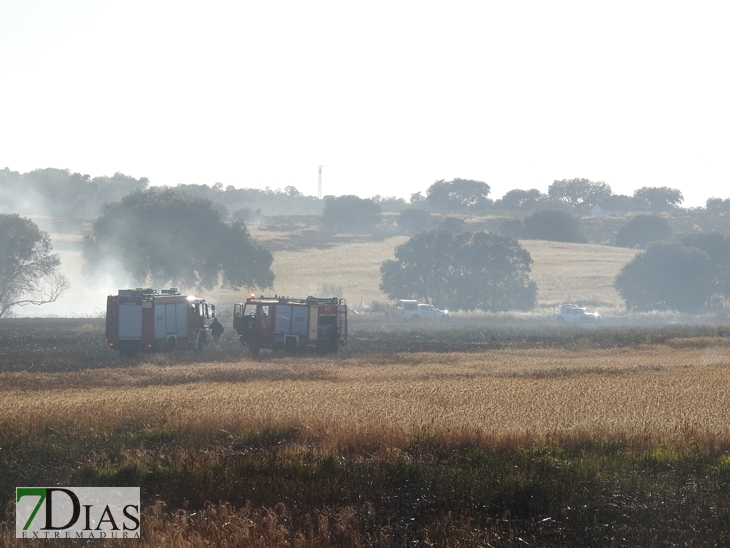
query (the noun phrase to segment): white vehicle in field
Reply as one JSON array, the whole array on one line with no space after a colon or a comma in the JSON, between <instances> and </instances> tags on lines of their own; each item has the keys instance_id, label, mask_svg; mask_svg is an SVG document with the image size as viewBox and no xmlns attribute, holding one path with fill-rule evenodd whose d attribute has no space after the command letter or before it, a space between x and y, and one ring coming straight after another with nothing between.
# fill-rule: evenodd
<instances>
[{"instance_id":1,"label":"white vehicle in field","mask_svg":"<svg viewBox=\"0 0 730 548\"><path fill-rule=\"evenodd\" d=\"M565 304L560 306L560 312L553 314L552 319L557 322L574 323L578 323L593 322L601 319L601 315L596 312L589 312L586 308L577 306L572 304Z\"/></svg>"},{"instance_id":2,"label":"white vehicle in field","mask_svg":"<svg viewBox=\"0 0 730 548\"><path fill-rule=\"evenodd\" d=\"M415 321L423 320L442 319L449 319L450 317L448 310L441 310L429 304L419 303L417 300L397 299L395 317L397 318Z\"/></svg>"}]
</instances>

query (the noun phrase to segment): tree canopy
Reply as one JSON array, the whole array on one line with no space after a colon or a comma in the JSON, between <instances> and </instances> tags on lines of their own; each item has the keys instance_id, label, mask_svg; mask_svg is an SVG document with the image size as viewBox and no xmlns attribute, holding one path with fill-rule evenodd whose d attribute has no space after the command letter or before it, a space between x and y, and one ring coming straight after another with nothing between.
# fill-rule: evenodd
<instances>
[{"instance_id":1,"label":"tree canopy","mask_svg":"<svg viewBox=\"0 0 730 548\"><path fill-rule=\"evenodd\" d=\"M706 208L709 212L716 213L721 213L730 211L730 198L726 199L719 198L715 197L711 197L706 200Z\"/></svg>"},{"instance_id":2,"label":"tree canopy","mask_svg":"<svg viewBox=\"0 0 730 548\"><path fill-rule=\"evenodd\" d=\"M431 214L424 210L417 208L409 208L401 211L398 217L397 222L399 228L404 231L411 234L428 230L432 227L433 221Z\"/></svg>"},{"instance_id":3,"label":"tree canopy","mask_svg":"<svg viewBox=\"0 0 730 548\"><path fill-rule=\"evenodd\" d=\"M430 208L457 211L468 208L477 209L490 203L489 197L490 189L490 185L480 181L456 178L451 181L440 180L435 182L428 188L425 200Z\"/></svg>"},{"instance_id":4,"label":"tree canopy","mask_svg":"<svg viewBox=\"0 0 730 548\"><path fill-rule=\"evenodd\" d=\"M516 189L508 191L501 199L495 201L495 207L506 210L522 210L531 209L536 207L547 200L547 196L536 189L525 190Z\"/></svg>"},{"instance_id":5,"label":"tree canopy","mask_svg":"<svg viewBox=\"0 0 730 548\"><path fill-rule=\"evenodd\" d=\"M716 232L686 234L678 240L664 240L650 244L645 252L639 254L621 270L615 281L615 286L629 309L646 310L674 310L691 313L723 306L730 297L730 237Z\"/></svg>"},{"instance_id":6,"label":"tree canopy","mask_svg":"<svg viewBox=\"0 0 730 548\"><path fill-rule=\"evenodd\" d=\"M681 190L668 187L643 187L636 190L633 195L636 199L644 201L647 203L649 209L655 212L669 211L682 204L684 199Z\"/></svg>"},{"instance_id":7,"label":"tree canopy","mask_svg":"<svg viewBox=\"0 0 730 548\"><path fill-rule=\"evenodd\" d=\"M534 308L536 296L536 285L528 279L532 261L528 252L515 240L509 237L483 232L454 234L445 230L437 229L417 234L395 249L395 258L384 262L381 266L381 290L392 298L414 298L454 310L483 310L487 311L526 310Z\"/></svg>"},{"instance_id":8,"label":"tree canopy","mask_svg":"<svg viewBox=\"0 0 730 548\"><path fill-rule=\"evenodd\" d=\"M104 276L140 286L164 287L170 285L186 288L212 289L220 284L224 288L238 289L242 287L265 288L272 286L274 277L271 267L274 258L268 250L254 243L243 221L225 223L211 200L187 195L170 188L153 188L133 192L118 202L105 205L101 215L95 221L84 243L85 274L92 278ZM118 274L126 274L125 280L120 280Z\"/></svg>"},{"instance_id":9,"label":"tree canopy","mask_svg":"<svg viewBox=\"0 0 730 548\"><path fill-rule=\"evenodd\" d=\"M580 229L580 224L578 219L569 213L561 211L551 210L542 210L531 214L524 219L522 231L522 238L527 239L545 240L563 242L581 243L586 240Z\"/></svg>"},{"instance_id":10,"label":"tree canopy","mask_svg":"<svg viewBox=\"0 0 730 548\"><path fill-rule=\"evenodd\" d=\"M381 206L370 199L363 199L353 195L347 195L338 197L326 197L324 208L322 215L322 224L327 227L336 229L357 230L370 230L376 227L381 221Z\"/></svg>"},{"instance_id":11,"label":"tree canopy","mask_svg":"<svg viewBox=\"0 0 730 548\"><path fill-rule=\"evenodd\" d=\"M82 219L93 218L98 214L103 203L117 200L136 189L146 188L149 181L145 178L136 179L118 172L111 177L104 176L92 178L88 175L53 168L39 169L23 174L6 169L0 170L0 190L5 202L12 210L71 219Z\"/></svg>"},{"instance_id":12,"label":"tree canopy","mask_svg":"<svg viewBox=\"0 0 730 548\"><path fill-rule=\"evenodd\" d=\"M717 232L709 232L705 233L693 233L682 236L680 240L686 247L694 247L701 250L707 254L710 260L711 267L710 274L710 282L712 294L710 306L722 304L730 295L730 236Z\"/></svg>"},{"instance_id":13,"label":"tree canopy","mask_svg":"<svg viewBox=\"0 0 730 548\"><path fill-rule=\"evenodd\" d=\"M629 310L672 310L691 313L700 311L710 306L713 293L712 280L712 263L707 253L694 246L686 246L682 242L665 240L650 244L646 251L639 254L622 268L617 277L614 284Z\"/></svg>"},{"instance_id":14,"label":"tree canopy","mask_svg":"<svg viewBox=\"0 0 730 548\"><path fill-rule=\"evenodd\" d=\"M58 254L53 254L50 236L29 219L23 218L16 214L0 214L0 282L0 317L9 314L12 308L30 305L41 305L56 301L69 287L68 279L59 271L60 259Z\"/></svg>"},{"instance_id":15,"label":"tree canopy","mask_svg":"<svg viewBox=\"0 0 730 548\"><path fill-rule=\"evenodd\" d=\"M652 242L667 239L671 237L671 228L669 222L664 218L654 215L637 215L626 222L619 230L616 237L616 246L621 247L636 248L634 247L645 248Z\"/></svg>"},{"instance_id":16,"label":"tree canopy","mask_svg":"<svg viewBox=\"0 0 730 548\"><path fill-rule=\"evenodd\" d=\"M612 195L611 187L606 183L601 181L595 182L581 178L572 179L556 180L548 187L548 195L550 199L564 202L572 206L592 206L604 199Z\"/></svg>"}]
</instances>

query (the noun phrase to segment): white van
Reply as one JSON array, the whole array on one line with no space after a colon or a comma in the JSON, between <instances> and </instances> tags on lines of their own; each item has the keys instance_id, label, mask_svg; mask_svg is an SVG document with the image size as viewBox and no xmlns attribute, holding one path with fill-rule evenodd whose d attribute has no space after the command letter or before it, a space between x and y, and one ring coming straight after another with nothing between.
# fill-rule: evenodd
<instances>
[{"instance_id":1,"label":"white van","mask_svg":"<svg viewBox=\"0 0 730 548\"><path fill-rule=\"evenodd\" d=\"M398 318L416 321L420 320L441 319L446 319L450 318L450 313L446 310L441 310L429 304L420 303L416 300L398 299L396 303L396 308L395 317Z\"/></svg>"}]
</instances>

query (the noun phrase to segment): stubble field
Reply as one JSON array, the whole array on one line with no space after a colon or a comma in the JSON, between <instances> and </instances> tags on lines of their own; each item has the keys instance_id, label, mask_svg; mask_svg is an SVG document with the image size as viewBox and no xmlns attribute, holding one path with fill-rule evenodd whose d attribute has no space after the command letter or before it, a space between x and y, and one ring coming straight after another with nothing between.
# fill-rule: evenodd
<instances>
[{"instance_id":1,"label":"stubble field","mask_svg":"<svg viewBox=\"0 0 730 548\"><path fill-rule=\"evenodd\" d=\"M393 258L395 248L409 239L400 236L373 243L358 243L326 249L284 250L275 253L274 269L276 276L274 292L285 295L300 295L319 294L324 290L336 289L354 305L369 305L374 302L387 302L388 298L378 288L381 262ZM613 287L614 280L620 269L635 256L636 250L589 244L571 244L555 242L527 240L520 242L531 255L534 262L530 277L538 286L538 310L552 309L562 303L577 302L613 312L622 311L623 303ZM323 277L322 272L333 272Z\"/></svg>"}]
</instances>

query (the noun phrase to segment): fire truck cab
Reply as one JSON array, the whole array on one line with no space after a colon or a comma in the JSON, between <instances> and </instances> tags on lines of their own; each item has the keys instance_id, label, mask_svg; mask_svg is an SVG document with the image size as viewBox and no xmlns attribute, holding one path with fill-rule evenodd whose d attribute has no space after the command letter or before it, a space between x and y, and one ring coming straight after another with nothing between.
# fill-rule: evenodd
<instances>
[{"instance_id":1,"label":"fire truck cab","mask_svg":"<svg viewBox=\"0 0 730 548\"><path fill-rule=\"evenodd\" d=\"M177 349L191 349L200 350L209 343L208 330L208 320L215 317L215 306L196 296L182 295L176 288L164 289L160 291L148 288L120 289L117 295L110 295L107 299L106 324L106 338L110 348L118 349L122 355L134 355L139 351L173 351Z\"/></svg>"},{"instance_id":2,"label":"fire truck cab","mask_svg":"<svg viewBox=\"0 0 730 548\"><path fill-rule=\"evenodd\" d=\"M251 355L257 356L262 348L281 349L290 352L307 349L323 353L337 352L338 348L347 344L347 307L345 299L308 297L304 299L294 299L282 297L262 297L249 297L245 303L235 303L233 327L239 335L242 344L247 346Z\"/></svg>"}]
</instances>

